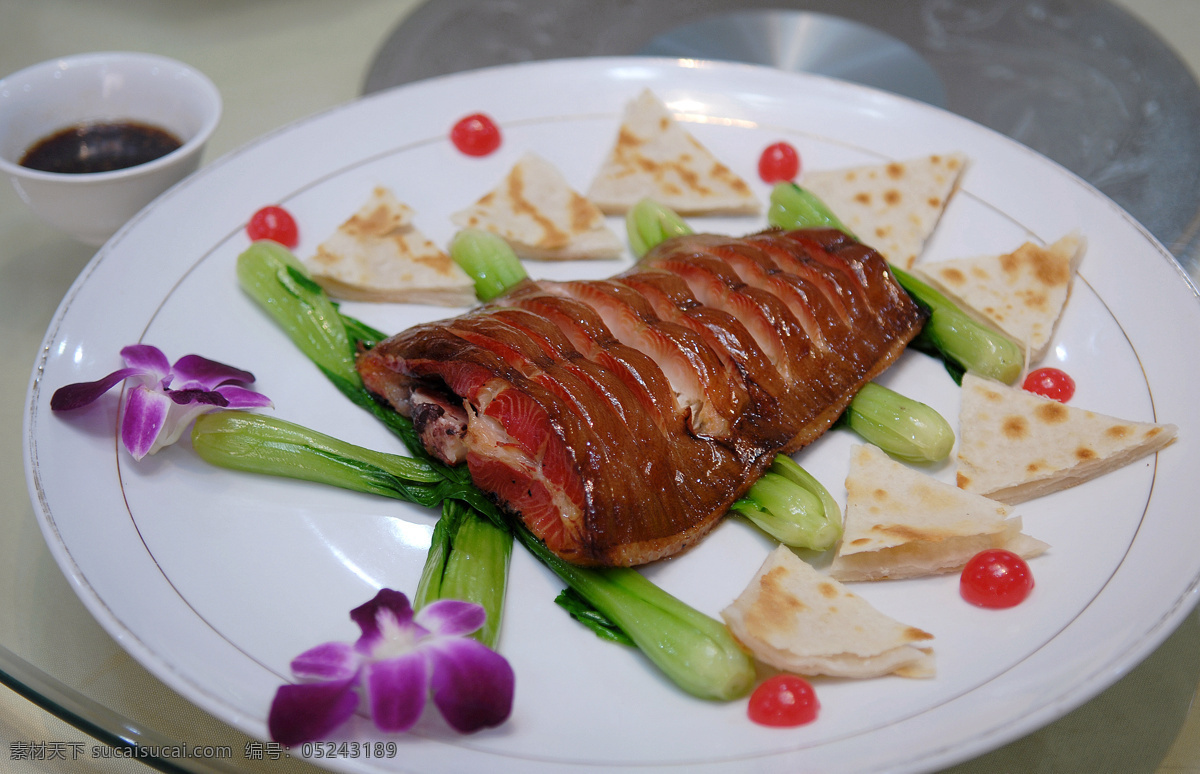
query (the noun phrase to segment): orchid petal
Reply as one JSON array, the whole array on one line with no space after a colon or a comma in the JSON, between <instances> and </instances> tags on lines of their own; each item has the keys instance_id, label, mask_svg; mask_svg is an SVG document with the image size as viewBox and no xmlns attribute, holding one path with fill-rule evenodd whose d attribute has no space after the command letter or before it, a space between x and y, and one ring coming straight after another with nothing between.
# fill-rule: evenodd
<instances>
[{"instance_id":1,"label":"orchid petal","mask_svg":"<svg viewBox=\"0 0 1200 774\"><path fill-rule=\"evenodd\" d=\"M163 352L152 345L136 344L123 348L120 353L127 365L145 372L156 374L159 379L167 378L171 372L171 365Z\"/></svg>"},{"instance_id":2,"label":"orchid petal","mask_svg":"<svg viewBox=\"0 0 1200 774\"><path fill-rule=\"evenodd\" d=\"M51 409L55 411L71 410L90 404L113 387L128 377L143 374L142 370L134 368L125 368L114 372L96 381L70 384L59 388L52 396L50 404Z\"/></svg>"},{"instance_id":3,"label":"orchid petal","mask_svg":"<svg viewBox=\"0 0 1200 774\"><path fill-rule=\"evenodd\" d=\"M381 636L378 615L381 610L390 610L398 624L402 626L411 622L413 618L413 611L408 599L403 593L383 587L372 600L352 610L349 617L358 624L362 632L362 636L359 641L360 645L377 641Z\"/></svg>"},{"instance_id":4,"label":"orchid petal","mask_svg":"<svg viewBox=\"0 0 1200 774\"><path fill-rule=\"evenodd\" d=\"M306 651L294 659L290 666L294 674L301 677L329 680L345 680L353 678L359 669L360 661L351 644L339 642L329 642Z\"/></svg>"},{"instance_id":5,"label":"orchid petal","mask_svg":"<svg viewBox=\"0 0 1200 774\"><path fill-rule=\"evenodd\" d=\"M447 638L424 643L422 652L433 664L432 687L434 703L448 723L459 732L466 733L501 724L509 717L512 708L515 678L512 668L502 656L475 640L466 638Z\"/></svg>"},{"instance_id":6,"label":"orchid petal","mask_svg":"<svg viewBox=\"0 0 1200 774\"><path fill-rule=\"evenodd\" d=\"M172 402L166 394L139 385L130 391L121 423L121 439L126 448L134 458L140 460L150 452L164 427Z\"/></svg>"},{"instance_id":7,"label":"orchid petal","mask_svg":"<svg viewBox=\"0 0 1200 774\"><path fill-rule=\"evenodd\" d=\"M369 664L365 670L365 682L372 719L379 729L386 732L397 732L409 730L422 715L429 689L429 663L419 651Z\"/></svg>"},{"instance_id":8,"label":"orchid petal","mask_svg":"<svg viewBox=\"0 0 1200 774\"><path fill-rule=\"evenodd\" d=\"M437 634L445 636L458 636L470 634L481 628L486 620L486 611L481 605L454 599L442 599L430 603L416 613L415 622Z\"/></svg>"},{"instance_id":9,"label":"orchid petal","mask_svg":"<svg viewBox=\"0 0 1200 774\"><path fill-rule=\"evenodd\" d=\"M281 686L277 691L269 711L268 728L271 738L284 746L293 746L323 738L343 723L353 714L359 703L358 695L354 690L355 680L351 679L332 682Z\"/></svg>"},{"instance_id":10,"label":"orchid petal","mask_svg":"<svg viewBox=\"0 0 1200 774\"><path fill-rule=\"evenodd\" d=\"M214 392L219 393L228 401L227 408L234 409L259 408L269 407L273 404L268 397L258 392L234 385L224 385L216 387Z\"/></svg>"},{"instance_id":11,"label":"orchid petal","mask_svg":"<svg viewBox=\"0 0 1200 774\"><path fill-rule=\"evenodd\" d=\"M254 382L253 373L193 354L189 354L178 359L170 369L176 377L184 382L184 387L201 387L209 391L221 385L232 383L250 384Z\"/></svg>"}]
</instances>

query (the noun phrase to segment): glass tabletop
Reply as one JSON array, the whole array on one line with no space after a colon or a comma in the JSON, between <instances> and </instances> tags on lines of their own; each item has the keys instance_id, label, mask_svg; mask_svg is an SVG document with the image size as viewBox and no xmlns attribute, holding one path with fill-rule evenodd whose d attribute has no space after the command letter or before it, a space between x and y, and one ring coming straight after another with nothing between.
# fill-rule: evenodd
<instances>
[{"instance_id":1,"label":"glass tabletop","mask_svg":"<svg viewBox=\"0 0 1200 774\"><path fill-rule=\"evenodd\" d=\"M295 772L316 768L242 733L183 699L145 670L95 622L77 598L45 546L28 497L22 461L22 421L28 381L44 332L61 297L95 252L35 221L6 182L0 189L0 483L0 712L0 768L17 772L70 771ZM60 55L94 50L148 50L193 64L215 81L225 100L225 114L205 158L209 161L287 123L359 96L373 56L395 25L420 4L415 0L360 0L332 5L324 0L260 3L206 3L202 12L188 4L147 4L126 0L98 4L3 0L0 11L0 74ZM1121 771L1200 772L1200 712L1190 709L1200 678L1200 618L1194 612L1156 652L1100 696L1035 734L954 769L955 774L1009 771ZM1200 9L1175 3L1127 0L1196 67L1200 57Z\"/></svg>"}]
</instances>

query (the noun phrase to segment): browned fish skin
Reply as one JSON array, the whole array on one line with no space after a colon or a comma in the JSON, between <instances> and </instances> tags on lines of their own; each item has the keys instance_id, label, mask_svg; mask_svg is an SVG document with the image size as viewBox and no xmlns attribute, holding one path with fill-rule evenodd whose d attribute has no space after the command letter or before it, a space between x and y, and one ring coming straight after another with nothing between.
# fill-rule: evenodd
<instances>
[{"instance_id":1,"label":"browned fish skin","mask_svg":"<svg viewBox=\"0 0 1200 774\"><path fill-rule=\"evenodd\" d=\"M427 449L453 464L464 458L477 485L518 516L560 557L583 566L635 566L677 553L701 538L763 472L777 453L790 453L812 442L831 426L863 384L887 368L919 331L925 316L893 279L881 255L836 231L818 229L787 232L773 230L741 238L695 234L661 243L630 270L609 280L522 283L503 297L460 316L403 331L358 358L366 386L404 414L417 417Z\"/></svg>"}]
</instances>

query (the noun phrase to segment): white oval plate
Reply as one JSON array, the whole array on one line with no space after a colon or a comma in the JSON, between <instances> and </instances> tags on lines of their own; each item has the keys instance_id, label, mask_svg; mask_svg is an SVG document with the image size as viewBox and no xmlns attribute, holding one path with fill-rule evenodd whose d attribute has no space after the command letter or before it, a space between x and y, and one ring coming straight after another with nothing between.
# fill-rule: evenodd
<instances>
[{"instance_id":1,"label":"white oval plate","mask_svg":"<svg viewBox=\"0 0 1200 774\"><path fill-rule=\"evenodd\" d=\"M207 467L184 442L135 465L114 440L118 394L67 417L50 414L48 397L61 384L97 378L119 366L118 349L137 340L158 345L172 360L191 351L254 371L278 416L374 449L399 449L383 426L342 398L237 287L234 270L248 216L267 202L285 204L301 223L303 257L383 183L417 211L417 226L443 245L454 232L447 217L493 187L522 152L533 149L557 165L577 190L585 190L613 139L624 104L646 86L656 91L703 144L768 197L754 167L761 148L781 138L796 145L811 170L961 150L971 163L927 251L925 260L1009 251L1026 239L1046 243L1079 228L1089 246L1048 362L1069 370L1080 386L1072 404L1123 418L1177 423L1181 439L1163 452L1081 486L1020 506L1027 531L1054 547L1032 563L1038 586L1028 602L1005 612L975 609L958 598L956 575L854 587L881 611L936 635L936 679L815 680L823 710L817 723L791 730L766 729L747 721L744 700L721 705L691 699L662 678L636 651L603 642L569 619L552 601L562 585L519 548L514 557L501 649L515 667L518 688L512 718L501 728L462 738L430 718L381 759L349 746L315 762L350 771L735 771L929 771L981 753L1049 722L1102 690L1156 647L1192 607L1200 571L1200 525L1193 503L1199 413L1194 408L1200 316L1194 290L1166 251L1114 204L1048 160L982 127L928 106L844 83L747 66L644 59L598 59L529 64L464 74L406 86L301 121L224 158L163 196L103 248L67 294L47 334L29 391L26 450L29 488L51 551L91 612L134 657L185 697L251 735L265 738L266 711L292 657L315 644L357 636L347 612L385 586L413 593L435 514L389 500ZM743 523L730 520L691 552L646 570L663 587L713 616L739 593L772 546ZM956 418L958 390L939 364L919 353L906 353L884 381ZM505 132L501 150L483 159L463 157L447 141L450 124L475 110L492 114ZM798 456L841 500L851 435L835 430ZM435 307L346 304L347 312L389 332L454 312ZM628 261L529 266L533 275L604 277L628 265ZM693 220L697 228L735 234L763 228L763 218ZM358 720L338 740L379 740L369 723ZM934 472L952 481L952 462Z\"/></svg>"}]
</instances>

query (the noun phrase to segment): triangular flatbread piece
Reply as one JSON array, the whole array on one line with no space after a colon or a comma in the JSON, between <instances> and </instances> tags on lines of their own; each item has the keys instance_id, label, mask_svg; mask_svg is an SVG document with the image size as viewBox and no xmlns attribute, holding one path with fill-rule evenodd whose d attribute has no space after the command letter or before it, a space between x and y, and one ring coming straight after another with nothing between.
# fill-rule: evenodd
<instances>
[{"instance_id":1,"label":"triangular flatbread piece","mask_svg":"<svg viewBox=\"0 0 1200 774\"><path fill-rule=\"evenodd\" d=\"M840 583L816 571L783 545L771 553L743 593L721 613L731 632L759 661L781 670L798 674L862 678L895 674L907 677L932 677L935 670L932 650L916 645L931 640L934 636L886 616Z\"/></svg>"},{"instance_id":2,"label":"triangular flatbread piece","mask_svg":"<svg viewBox=\"0 0 1200 774\"><path fill-rule=\"evenodd\" d=\"M757 214L762 206L745 181L730 170L678 123L657 96L647 89L626 106L616 142L587 192L587 197L608 214L623 214L640 200L649 197L683 215L730 214Z\"/></svg>"},{"instance_id":3,"label":"triangular flatbread piece","mask_svg":"<svg viewBox=\"0 0 1200 774\"><path fill-rule=\"evenodd\" d=\"M1126 421L1063 404L1008 385L968 373L963 376L957 480L959 487L1011 505L1085 482L1165 447L1176 438L1177 428L1173 425Z\"/></svg>"},{"instance_id":4,"label":"triangular flatbread piece","mask_svg":"<svg viewBox=\"0 0 1200 774\"><path fill-rule=\"evenodd\" d=\"M842 169L805 172L798 184L814 193L864 243L876 249L890 262L904 269L911 268L918 259L956 188L966 162L964 154L952 153L943 155L933 155L877 165L868 165Z\"/></svg>"},{"instance_id":5,"label":"triangular flatbread piece","mask_svg":"<svg viewBox=\"0 0 1200 774\"><path fill-rule=\"evenodd\" d=\"M1007 505L962 490L894 460L874 445L859 445L852 448L849 474L846 480L848 494L842 542L830 567L830 576L842 581L896 579L959 571L976 552L1002 547L1028 558L1044 552L1048 545L1021 533L1022 523L1020 516L1011 516Z\"/></svg>"},{"instance_id":6,"label":"triangular flatbread piece","mask_svg":"<svg viewBox=\"0 0 1200 774\"><path fill-rule=\"evenodd\" d=\"M348 300L380 302L409 302L429 304L467 306L475 301L474 282L450 257L416 229L412 223L413 211L385 187L376 187L362 208L337 228L334 234L319 245L316 253L306 263L314 278L332 297Z\"/></svg>"},{"instance_id":7,"label":"triangular flatbread piece","mask_svg":"<svg viewBox=\"0 0 1200 774\"><path fill-rule=\"evenodd\" d=\"M547 260L614 258L621 256L622 243L608 226L600 209L572 188L554 165L534 153L526 153L513 167L501 183L470 207L453 215L451 220L460 227L484 229L505 238L520 258Z\"/></svg>"},{"instance_id":8,"label":"triangular flatbread piece","mask_svg":"<svg viewBox=\"0 0 1200 774\"><path fill-rule=\"evenodd\" d=\"M1014 251L1003 255L958 259L926 264L915 269L966 311L997 328L1027 348L1030 362L1037 362L1045 355L1058 319L1067 300L1083 248L1081 237L1073 232L1047 247L1027 242Z\"/></svg>"}]
</instances>

